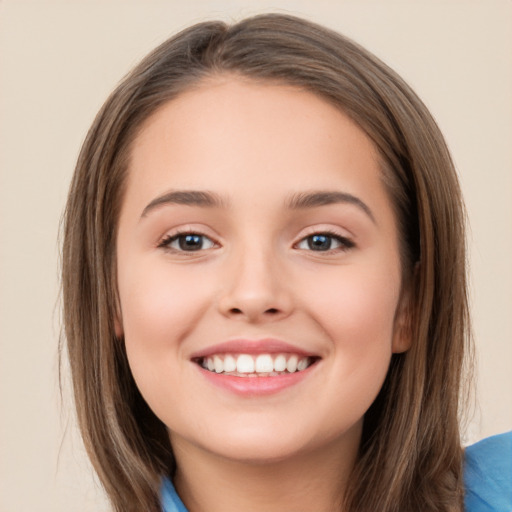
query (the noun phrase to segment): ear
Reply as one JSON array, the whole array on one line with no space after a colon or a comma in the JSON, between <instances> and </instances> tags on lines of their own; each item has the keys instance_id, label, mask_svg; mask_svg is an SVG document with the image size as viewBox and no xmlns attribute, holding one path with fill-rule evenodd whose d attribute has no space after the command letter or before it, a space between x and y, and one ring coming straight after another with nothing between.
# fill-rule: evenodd
<instances>
[{"instance_id":1,"label":"ear","mask_svg":"<svg viewBox=\"0 0 512 512\"><path fill-rule=\"evenodd\" d=\"M419 273L419 261L414 266L413 274L406 284L404 284L395 316L394 329L392 344L392 353L402 353L408 351L412 345L414 314L414 299L413 301L416 280Z\"/></svg>"},{"instance_id":2,"label":"ear","mask_svg":"<svg viewBox=\"0 0 512 512\"><path fill-rule=\"evenodd\" d=\"M122 325L122 321L118 315L116 314L114 321L115 335L117 339L121 338L124 334L123 326Z\"/></svg>"},{"instance_id":3,"label":"ear","mask_svg":"<svg viewBox=\"0 0 512 512\"><path fill-rule=\"evenodd\" d=\"M392 344L392 353L402 353L408 351L412 344L412 326L410 309L407 305L403 305L402 298L396 312Z\"/></svg>"}]
</instances>

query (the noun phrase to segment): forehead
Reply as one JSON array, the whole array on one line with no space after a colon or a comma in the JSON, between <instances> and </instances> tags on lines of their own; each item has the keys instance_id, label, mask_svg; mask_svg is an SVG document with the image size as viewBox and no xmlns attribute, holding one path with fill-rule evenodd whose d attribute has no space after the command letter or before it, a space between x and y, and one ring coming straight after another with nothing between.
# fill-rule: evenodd
<instances>
[{"instance_id":1,"label":"forehead","mask_svg":"<svg viewBox=\"0 0 512 512\"><path fill-rule=\"evenodd\" d=\"M250 179L249 170L259 169L258 174L274 178L287 171L292 179L306 181L318 176L320 170L355 169L362 175L365 169L375 174L378 167L378 156L373 144L362 130L340 110L319 96L292 86L256 82L247 79L223 76L208 80L167 103L146 121L132 145L130 164L130 181L153 181L152 171L171 174L173 179L179 181L210 177L231 171L233 180ZM328 186L328 173L322 172Z\"/></svg>"}]
</instances>

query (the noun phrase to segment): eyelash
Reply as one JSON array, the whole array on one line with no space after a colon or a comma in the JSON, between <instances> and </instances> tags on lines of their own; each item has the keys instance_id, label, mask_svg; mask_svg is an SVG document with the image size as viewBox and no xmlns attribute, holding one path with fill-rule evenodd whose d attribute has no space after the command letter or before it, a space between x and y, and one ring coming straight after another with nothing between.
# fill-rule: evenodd
<instances>
[{"instance_id":1,"label":"eyelash","mask_svg":"<svg viewBox=\"0 0 512 512\"><path fill-rule=\"evenodd\" d=\"M331 254L339 252L345 252L355 247L355 243L350 239L346 237L342 236L335 232L330 230L323 230L316 232L312 233L302 238L295 246L297 246L302 243L306 242L314 237L325 237L335 241L340 245L336 248L329 248L324 251L316 251L310 247L308 242L309 250L312 252L320 252L326 254Z\"/></svg>"},{"instance_id":2,"label":"eyelash","mask_svg":"<svg viewBox=\"0 0 512 512\"><path fill-rule=\"evenodd\" d=\"M171 244L176 241L180 242L179 241L184 238L188 236L192 236L199 237L203 240L206 239L212 243L212 247L208 247L208 250L217 244L209 237L201 233L195 231L189 230L185 230L169 235L165 236L162 240L158 245L158 247L176 253L184 253L182 254L199 252L202 250L206 250L202 246L195 250L188 251L183 249L179 249L171 247Z\"/></svg>"},{"instance_id":3,"label":"eyelash","mask_svg":"<svg viewBox=\"0 0 512 512\"><path fill-rule=\"evenodd\" d=\"M165 236L157 246L173 253L178 253L187 254L199 252L213 248L217 244L209 236L190 230L188 231L180 231L171 235ZM307 243L309 249L303 249L313 252L320 252L326 254L330 254L340 252L345 252L355 247L355 243L348 238L340 235L333 231L327 230L317 231L302 238L298 243L294 244L294 248L303 243ZM187 236L198 237L204 242L205 239L211 241L211 246L206 248L202 247L197 248L190 251L182 248L175 248L171 247L172 243L177 241L181 245L180 240ZM313 250L309 242L313 237L325 237L329 239L331 246L333 240L339 244L339 247L334 248L328 247L327 250Z\"/></svg>"}]
</instances>

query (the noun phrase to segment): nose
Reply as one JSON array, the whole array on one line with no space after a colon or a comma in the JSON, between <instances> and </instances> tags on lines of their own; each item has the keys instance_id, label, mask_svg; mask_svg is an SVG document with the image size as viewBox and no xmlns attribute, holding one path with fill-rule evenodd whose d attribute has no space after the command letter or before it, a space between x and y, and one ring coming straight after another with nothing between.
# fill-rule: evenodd
<instances>
[{"instance_id":1,"label":"nose","mask_svg":"<svg viewBox=\"0 0 512 512\"><path fill-rule=\"evenodd\" d=\"M222 292L218 301L218 308L222 315L252 323L260 323L278 320L287 317L292 311L293 298L285 270L276 257L269 252L260 250L247 250L242 254L234 255L230 261L226 261L226 268L221 277L222 283Z\"/></svg>"}]
</instances>

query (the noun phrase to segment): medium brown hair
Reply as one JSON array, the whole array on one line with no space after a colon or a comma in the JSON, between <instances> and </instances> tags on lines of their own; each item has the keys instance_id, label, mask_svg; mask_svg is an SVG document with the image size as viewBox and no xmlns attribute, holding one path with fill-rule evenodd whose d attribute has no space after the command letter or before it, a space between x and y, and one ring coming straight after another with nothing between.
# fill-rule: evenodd
<instances>
[{"instance_id":1,"label":"medium brown hair","mask_svg":"<svg viewBox=\"0 0 512 512\"><path fill-rule=\"evenodd\" d=\"M186 29L154 50L122 81L100 110L82 147L71 186L65 215L63 247L63 283L64 323L79 424L87 451L116 511L160 511L159 488L162 477L173 475L174 461L166 428L144 402L131 376L122 339L116 338L114 325L117 303L116 262L116 230L130 158L130 147L142 125L159 107L214 74L235 74L256 80L294 85L322 97L351 117L373 141L380 155L382 176L395 208L402 241L403 280L409 296L409 318L412 347L404 354L394 354L383 388L365 417L359 456L345 498L345 511L354 512L462 511L462 456L459 431L459 405L464 357L469 342L465 266L464 211L456 174L443 137L425 106L399 76L371 54L343 36L303 19L268 13L229 26L221 22L205 22Z\"/></svg>"}]
</instances>

